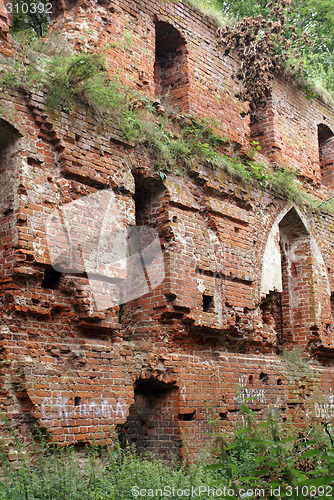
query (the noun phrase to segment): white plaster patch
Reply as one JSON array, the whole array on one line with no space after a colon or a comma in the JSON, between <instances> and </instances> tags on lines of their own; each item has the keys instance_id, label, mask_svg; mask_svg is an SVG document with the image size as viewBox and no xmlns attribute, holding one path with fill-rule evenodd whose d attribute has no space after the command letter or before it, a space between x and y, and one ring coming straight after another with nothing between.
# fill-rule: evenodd
<instances>
[{"instance_id":1,"label":"white plaster patch","mask_svg":"<svg viewBox=\"0 0 334 500\"><path fill-rule=\"evenodd\" d=\"M197 279L197 288L199 292L199 293L203 294L204 293L206 288L202 279L198 278Z\"/></svg>"},{"instance_id":2,"label":"white plaster patch","mask_svg":"<svg viewBox=\"0 0 334 500\"><path fill-rule=\"evenodd\" d=\"M282 292L282 280L281 259L281 255L279 245L279 230L278 223L274 223L269 235L263 258L261 282L261 287L260 291L261 295L267 295L271 291L275 291Z\"/></svg>"},{"instance_id":3,"label":"white plaster patch","mask_svg":"<svg viewBox=\"0 0 334 500\"><path fill-rule=\"evenodd\" d=\"M214 295L214 302L215 312L217 316L217 320L220 327L221 325L222 327L223 321L222 304L221 295L218 290L215 290Z\"/></svg>"}]
</instances>

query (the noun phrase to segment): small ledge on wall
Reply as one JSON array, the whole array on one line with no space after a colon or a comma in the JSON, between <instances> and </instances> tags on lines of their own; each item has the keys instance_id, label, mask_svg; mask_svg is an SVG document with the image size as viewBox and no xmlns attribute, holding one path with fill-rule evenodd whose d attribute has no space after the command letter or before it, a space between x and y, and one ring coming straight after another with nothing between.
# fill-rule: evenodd
<instances>
[{"instance_id":1,"label":"small ledge on wall","mask_svg":"<svg viewBox=\"0 0 334 500\"><path fill-rule=\"evenodd\" d=\"M79 322L79 327L87 332L98 334L98 333L103 334L107 334L111 332L115 338L113 339L115 340L120 337L120 330L122 329L122 325L119 324L114 321L109 319L101 320L94 320L96 321L85 319L81 319Z\"/></svg>"}]
</instances>

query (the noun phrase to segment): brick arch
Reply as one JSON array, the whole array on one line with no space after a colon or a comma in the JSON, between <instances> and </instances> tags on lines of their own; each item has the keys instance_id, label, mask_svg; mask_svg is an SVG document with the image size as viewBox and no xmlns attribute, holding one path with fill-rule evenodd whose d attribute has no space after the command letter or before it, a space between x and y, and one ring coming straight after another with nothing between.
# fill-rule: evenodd
<instances>
[{"instance_id":1,"label":"brick arch","mask_svg":"<svg viewBox=\"0 0 334 500\"><path fill-rule=\"evenodd\" d=\"M1 147L1 141L6 141L5 136L11 136L15 141L20 141L18 149L21 153L22 157L30 158L37 163L43 163L43 159L42 155L38 152L31 139L24 125L8 116L6 112L2 113L1 111L0 116L0 149Z\"/></svg>"},{"instance_id":2,"label":"brick arch","mask_svg":"<svg viewBox=\"0 0 334 500\"><path fill-rule=\"evenodd\" d=\"M165 103L176 107L183 111L189 111L189 99L188 101L189 88L188 53L186 40L178 30L170 23L160 20L155 20L155 54L154 75L156 99L162 99Z\"/></svg>"},{"instance_id":3,"label":"brick arch","mask_svg":"<svg viewBox=\"0 0 334 500\"><path fill-rule=\"evenodd\" d=\"M144 380L149 379L153 379L166 384L172 384L176 386L178 389L179 385L178 376L174 373L170 373L166 371L162 371L157 369L145 368L138 372L133 380L135 384L135 380L142 379Z\"/></svg>"},{"instance_id":4,"label":"brick arch","mask_svg":"<svg viewBox=\"0 0 334 500\"><path fill-rule=\"evenodd\" d=\"M262 300L261 305L264 326L269 325L275 329L280 344L301 345L306 347L311 341L315 332L320 332L322 328L322 323L329 321L329 285L326 268L319 247L304 218L297 208L293 206L287 206L277 217L270 230L263 255L260 292Z\"/></svg>"}]
</instances>

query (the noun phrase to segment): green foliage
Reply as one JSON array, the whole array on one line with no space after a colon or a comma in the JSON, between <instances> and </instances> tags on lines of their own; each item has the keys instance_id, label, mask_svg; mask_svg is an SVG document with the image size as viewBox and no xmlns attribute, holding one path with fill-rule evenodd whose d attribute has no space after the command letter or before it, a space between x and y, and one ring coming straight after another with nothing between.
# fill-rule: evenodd
<instances>
[{"instance_id":1,"label":"green foliage","mask_svg":"<svg viewBox=\"0 0 334 500\"><path fill-rule=\"evenodd\" d=\"M280 423L274 416L269 416L266 421L259 424L255 422L255 415L244 403L241 408L244 413L243 422L236 430L233 435L217 436L216 443L218 447L215 451L215 462L207 468L211 470L220 471L222 484L228 482L228 487L235 490L235 495L228 498L239 498L239 489L265 491L260 496L269 499L279 498L282 500L286 499L325 498L334 479L334 455L333 440L327 426L323 429L315 425L307 429L298 429L290 425Z\"/></svg>"},{"instance_id":2,"label":"green foliage","mask_svg":"<svg viewBox=\"0 0 334 500\"><path fill-rule=\"evenodd\" d=\"M273 22L277 21L276 15L284 3L286 7L286 14L282 29L283 39L287 41L286 45L280 41L274 52L280 56L281 62L285 61L290 70L297 75L297 69L314 89L315 95L323 93L323 86L333 97L334 91L334 78L333 74L334 60L334 17L333 2L329 0L290 0L286 1L252 0L220 0L219 3L221 8L227 16L234 17L239 20L248 18L254 20L264 18L266 25L265 31L271 28Z\"/></svg>"},{"instance_id":3,"label":"green foliage","mask_svg":"<svg viewBox=\"0 0 334 500\"><path fill-rule=\"evenodd\" d=\"M187 468L181 464L172 463L168 465L150 456L138 456L133 449L122 450L118 448L91 446L78 452L72 447L59 447L42 442L38 450L31 452L22 444L18 449L18 459L13 464L9 461L4 451L0 456L0 500L111 500L122 500L135 498L132 488L145 489L174 488L184 490L204 484L210 484L214 475L205 469L201 464ZM180 495L172 494L168 498L189 499L189 495ZM201 500L206 500L211 497L203 494L198 496Z\"/></svg>"},{"instance_id":4,"label":"green foliage","mask_svg":"<svg viewBox=\"0 0 334 500\"><path fill-rule=\"evenodd\" d=\"M56 57L49 63L48 72L48 80L44 81L47 87L46 100L47 106L52 109L62 105L71 106L80 101L85 102L87 95L97 106L100 104L95 96L97 87L105 90L103 97L106 99L106 105L110 104L108 101L109 94L108 83L104 73L104 60L102 56L95 54L78 54L65 59L60 56ZM102 98L99 92L98 97Z\"/></svg>"},{"instance_id":5,"label":"green foliage","mask_svg":"<svg viewBox=\"0 0 334 500\"><path fill-rule=\"evenodd\" d=\"M11 435L16 447L16 462L9 462L4 448L0 453L0 500L121 500L135 498L133 487L146 490L147 497L155 496L147 491L168 488L172 492L167 498L185 500L191 498L206 500L214 498L213 488L234 490L236 494L219 497L239 499L239 489L264 489L266 494L261 497L270 499L279 497L270 495L270 489L280 487L280 500L310 498L305 493L305 488L317 487L318 498L327 498L320 493L334 480L334 455L332 434L329 426L314 426L302 430L286 424L281 424L273 415L260 424L255 422L254 413L242 403L240 419L233 434L225 435L218 434L217 427L212 426L215 439L215 446L211 456L192 466L174 462L166 464L150 456L139 456L131 447L124 450L117 447L88 446L79 452L72 447L61 447L49 443L40 432L38 442L33 449L27 448L7 423L7 430ZM211 487L211 493L198 491L193 496L179 492L200 486Z\"/></svg>"},{"instance_id":6,"label":"green foliage","mask_svg":"<svg viewBox=\"0 0 334 500\"><path fill-rule=\"evenodd\" d=\"M27 32L19 35L18 48L23 44L24 50L24 59L19 58L7 59L7 71L2 74L0 85L12 87L25 92L39 89L44 92L46 104L49 110L71 112L77 105L86 106L101 122L111 122L132 145L142 144L151 149L154 157L156 170L164 181L170 171L181 176L195 161L204 162L212 168L224 169L235 178L253 186L271 190L300 204L315 206L315 201L303 191L300 183L297 179L297 172L285 167L275 169L258 159L259 144L255 142L251 144L247 153L240 156L232 157L224 154L226 138L219 135L220 125L212 120L206 119L197 119L191 116L180 115L176 112L158 109L143 95L121 82L121 75L115 75L113 79L108 78L103 55L82 53L74 54L68 50L64 53L54 50L54 43L45 47L42 54L38 41ZM319 208L330 209L330 204L324 204Z\"/></svg>"},{"instance_id":7,"label":"green foliage","mask_svg":"<svg viewBox=\"0 0 334 500\"><path fill-rule=\"evenodd\" d=\"M260 186L263 189L269 189L276 194L292 200L299 205L305 205L314 208L317 202L309 195L303 191L301 183L297 179L297 171L290 170L287 166L277 167L273 170L270 165L258 160L257 155L259 148L258 143L253 142L247 155L237 158L231 158L223 154L217 162L217 166L224 168L233 175L247 183L256 187Z\"/></svg>"},{"instance_id":8,"label":"green foliage","mask_svg":"<svg viewBox=\"0 0 334 500\"><path fill-rule=\"evenodd\" d=\"M196 8L203 14L208 17L218 26L233 25L234 23L234 17L222 9L222 6L220 0L184 0L192 6Z\"/></svg>"},{"instance_id":9,"label":"green foliage","mask_svg":"<svg viewBox=\"0 0 334 500\"><path fill-rule=\"evenodd\" d=\"M309 354L304 352L303 346L297 346L290 350L284 347L281 355L282 359L285 363L287 372L294 377L299 378L303 376L314 377L314 372L311 368L311 364L314 365L319 365L318 361L312 358Z\"/></svg>"}]
</instances>

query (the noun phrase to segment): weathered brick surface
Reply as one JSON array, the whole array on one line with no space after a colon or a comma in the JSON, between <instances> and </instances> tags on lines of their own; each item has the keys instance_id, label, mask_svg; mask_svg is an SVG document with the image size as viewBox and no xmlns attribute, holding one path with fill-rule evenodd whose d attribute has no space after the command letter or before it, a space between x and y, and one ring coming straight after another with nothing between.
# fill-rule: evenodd
<instances>
[{"instance_id":1,"label":"weathered brick surface","mask_svg":"<svg viewBox=\"0 0 334 500\"><path fill-rule=\"evenodd\" d=\"M47 113L42 91L25 97L11 90L2 93L0 115L0 222L1 406L23 434L34 423L49 430L54 440L64 444L92 441L96 434L108 444L117 438L135 440L140 448L160 453L167 448L181 457L181 436L193 458L207 439L211 419L220 417L221 427L231 428L242 402L253 397L248 404L263 418L269 409L300 423L307 418L330 419L334 416L333 373L334 235L332 214L294 207L290 201L236 182L229 173L196 163L184 177L171 174L164 182L154 171L154 157L144 146L133 147L112 124L107 125L78 103L76 110ZM257 111L257 120L250 124L246 106L236 98L240 84L233 79L238 62L218 51L213 24L184 3L127 1L112 3L81 2L57 6L50 36L60 28L77 49L106 50L110 73L121 70L121 78L154 100L161 86L161 71L167 87L173 80L172 103L197 116L213 117L220 123L221 131L238 151L257 138L267 161L300 169L301 179L320 202L332 196L331 174L333 138L319 138L318 128L321 124L334 131L333 109L319 99L309 101L298 88L277 79L266 107ZM127 303L120 323L118 306L105 310L95 310L86 274L63 274L58 283L50 284L50 258L45 230L46 219L60 206L112 188L116 202L121 208L120 225L148 225L158 231L164 256L165 280L155 290ZM299 344L317 354L321 364L301 373L277 356L285 345L288 349ZM168 22L177 52L166 57L162 30ZM88 220L92 238L97 218L93 212L82 214ZM158 60L155 64L156 32L159 38ZM2 49L10 51L10 41L3 41ZM180 73L167 73L177 65Z\"/></svg>"}]
</instances>

